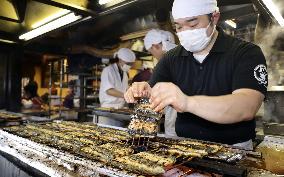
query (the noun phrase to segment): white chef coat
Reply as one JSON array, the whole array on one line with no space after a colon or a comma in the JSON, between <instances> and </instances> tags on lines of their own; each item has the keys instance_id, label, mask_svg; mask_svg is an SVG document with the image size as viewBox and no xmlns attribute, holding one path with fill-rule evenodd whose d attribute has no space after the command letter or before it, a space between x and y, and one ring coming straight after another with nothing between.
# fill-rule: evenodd
<instances>
[{"instance_id":1,"label":"white chef coat","mask_svg":"<svg viewBox=\"0 0 284 177\"><path fill-rule=\"evenodd\" d=\"M119 73L119 69L116 63L110 65L103 69L101 76L101 82L100 87L99 96L101 107L118 109L123 107L125 103L125 102L124 98L120 98L109 95L108 95L106 91L113 88L123 93L125 93L128 88L128 76L126 72L123 72L123 78L121 81L121 77ZM122 122L104 117L99 117L99 123L111 125L116 126L120 126Z\"/></svg>"},{"instance_id":2,"label":"white chef coat","mask_svg":"<svg viewBox=\"0 0 284 177\"><path fill-rule=\"evenodd\" d=\"M168 105L165 109L165 120L164 124L165 130L165 135L172 136L177 136L175 129L175 124L177 115L177 111L171 107L169 106Z\"/></svg>"},{"instance_id":3,"label":"white chef coat","mask_svg":"<svg viewBox=\"0 0 284 177\"><path fill-rule=\"evenodd\" d=\"M101 76L101 82L100 86L99 97L101 105L101 107L114 108L119 109L117 108L122 108L126 101L122 98L115 97L110 95L108 95L106 91L113 88L123 93L125 93L128 87L128 77L126 72L123 72L123 79L121 80L118 67L116 63L110 65L103 69Z\"/></svg>"},{"instance_id":4,"label":"white chef coat","mask_svg":"<svg viewBox=\"0 0 284 177\"><path fill-rule=\"evenodd\" d=\"M146 49L149 50L154 44L158 44L162 42L163 47L163 51L168 51L176 47L175 42L174 35L170 32L157 29L151 29L146 35L144 39L144 44ZM165 130L165 135L172 136L176 136L175 125L177 114L176 110L169 106L164 109L165 111L165 120L164 124Z\"/></svg>"}]
</instances>

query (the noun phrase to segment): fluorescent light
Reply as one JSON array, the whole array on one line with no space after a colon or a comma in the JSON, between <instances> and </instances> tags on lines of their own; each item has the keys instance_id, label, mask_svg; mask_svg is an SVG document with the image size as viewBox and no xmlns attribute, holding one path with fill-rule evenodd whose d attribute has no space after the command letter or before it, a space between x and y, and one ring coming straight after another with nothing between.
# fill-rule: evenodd
<instances>
[{"instance_id":1,"label":"fluorescent light","mask_svg":"<svg viewBox=\"0 0 284 177\"><path fill-rule=\"evenodd\" d=\"M237 24L232 20L227 20L224 22L233 28L237 28Z\"/></svg>"},{"instance_id":2,"label":"fluorescent light","mask_svg":"<svg viewBox=\"0 0 284 177\"><path fill-rule=\"evenodd\" d=\"M56 29L66 25L78 20L82 18L82 16L80 15L76 15L73 13L69 13L71 14L68 14L55 20L48 23L35 29L28 32L19 36L19 39L24 40L29 40L36 37L48 32L49 32Z\"/></svg>"},{"instance_id":3,"label":"fluorescent light","mask_svg":"<svg viewBox=\"0 0 284 177\"><path fill-rule=\"evenodd\" d=\"M9 40L4 39L0 39L0 42L8 43L12 43L10 44L15 43L16 43L16 42Z\"/></svg>"},{"instance_id":4,"label":"fluorescent light","mask_svg":"<svg viewBox=\"0 0 284 177\"><path fill-rule=\"evenodd\" d=\"M38 27L43 25L58 18L63 16L71 12L71 11L64 9L54 14L49 16L46 18L45 18L42 20L32 25L33 30L34 28L38 28Z\"/></svg>"},{"instance_id":5,"label":"fluorescent light","mask_svg":"<svg viewBox=\"0 0 284 177\"><path fill-rule=\"evenodd\" d=\"M106 4L112 1L113 0L99 0L99 4L102 5Z\"/></svg>"},{"instance_id":6,"label":"fluorescent light","mask_svg":"<svg viewBox=\"0 0 284 177\"><path fill-rule=\"evenodd\" d=\"M262 0L263 2L266 6L270 12L274 17L277 21L281 27L284 27L284 19L280 12L280 11L272 0Z\"/></svg>"}]
</instances>

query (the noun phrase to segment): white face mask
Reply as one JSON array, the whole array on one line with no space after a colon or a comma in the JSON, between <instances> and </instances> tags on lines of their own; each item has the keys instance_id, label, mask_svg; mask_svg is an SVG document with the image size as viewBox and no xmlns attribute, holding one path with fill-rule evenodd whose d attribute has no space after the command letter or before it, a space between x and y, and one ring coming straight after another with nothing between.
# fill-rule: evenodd
<instances>
[{"instance_id":1,"label":"white face mask","mask_svg":"<svg viewBox=\"0 0 284 177\"><path fill-rule=\"evenodd\" d=\"M131 66L126 64L123 64L122 68L121 66L122 71L127 72L130 70Z\"/></svg>"},{"instance_id":2,"label":"white face mask","mask_svg":"<svg viewBox=\"0 0 284 177\"><path fill-rule=\"evenodd\" d=\"M214 27L212 34L208 37L207 35L207 31L210 26L211 22L206 28L203 28L191 30L181 31L183 32L178 32L177 34L182 46L188 51L193 52L193 53L201 51L207 47L212 38L216 28L215 24Z\"/></svg>"}]
</instances>

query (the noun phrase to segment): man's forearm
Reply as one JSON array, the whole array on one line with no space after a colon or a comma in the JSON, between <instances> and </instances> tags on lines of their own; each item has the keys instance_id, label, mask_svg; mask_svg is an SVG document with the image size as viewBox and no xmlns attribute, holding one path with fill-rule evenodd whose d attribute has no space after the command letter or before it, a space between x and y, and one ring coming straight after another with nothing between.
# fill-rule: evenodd
<instances>
[{"instance_id":1,"label":"man's forearm","mask_svg":"<svg viewBox=\"0 0 284 177\"><path fill-rule=\"evenodd\" d=\"M190 112L209 121L222 124L230 124L253 119L260 106L261 106L262 98L257 98L253 99L249 96L245 94L239 93L241 94L236 94L221 96L196 96L188 97L187 101L187 105L186 112Z\"/></svg>"},{"instance_id":2,"label":"man's forearm","mask_svg":"<svg viewBox=\"0 0 284 177\"><path fill-rule=\"evenodd\" d=\"M108 95L120 98L124 98L124 94L121 92L113 88L111 89L110 89L106 91Z\"/></svg>"}]
</instances>

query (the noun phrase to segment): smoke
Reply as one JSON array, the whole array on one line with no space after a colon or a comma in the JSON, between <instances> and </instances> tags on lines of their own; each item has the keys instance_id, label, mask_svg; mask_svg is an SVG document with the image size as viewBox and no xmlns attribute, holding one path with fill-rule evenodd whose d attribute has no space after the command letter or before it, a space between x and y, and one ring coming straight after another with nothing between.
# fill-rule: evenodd
<instances>
[{"instance_id":1,"label":"smoke","mask_svg":"<svg viewBox=\"0 0 284 177\"><path fill-rule=\"evenodd\" d=\"M281 71L284 71L284 56L278 50L277 43L284 43L284 41L280 39L284 36L284 29L279 26L272 26L272 27L260 33L256 36L260 36L260 40L257 40L257 43L261 48L266 58L268 66L269 88L272 88L272 86L283 85L283 79L284 73ZM284 121L283 104L284 106L283 98L280 94L268 94L264 105L262 118L264 122L274 122L279 123ZM284 9L284 0L277 0L279 1L274 1L282 14ZM279 93L281 92L276 92Z\"/></svg>"},{"instance_id":2,"label":"smoke","mask_svg":"<svg viewBox=\"0 0 284 177\"><path fill-rule=\"evenodd\" d=\"M282 54L278 51L279 49L278 45L279 41L282 43L280 39L284 34L284 29L279 26L272 26L271 28L267 29L259 34L257 35L261 36L257 43L261 48L264 54L267 61L269 77L269 87L278 85L282 85L284 75L283 70L284 72L284 62Z\"/></svg>"},{"instance_id":3,"label":"smoke","mask_svg":"<svg viewBox=\"0 0 284 177\"><path fill-rule=\"evenodd\" d=\"M258 44L261 48L266 58L268 66L269 86L269 88L272 88L272 86L283 85L284 72L284 58L283 54L279 50L278 44L280 39L281 44L281 39L284 34L284 29L279 26L273 26L257 35L261 36L261 38L262 39L258 40ZM283 111L281 111L283 103L283 99L277 94L278 95L273 94L273 95L268 94L267 99L265 103L263 113L264 111L264 115L261 119L266 122L271 122L280 123L281 117L283 118Z\"/></svg>"},{"instance_id":4,"label":"smoke","mask_svg":"<svg viewBox=\"0 0 284 177\"><path fill-rule=\"evenodd\" d=\"M279 26L272 26L272 27L262 32L262 37L258 43L258 44L261 48L264 54L267 59L274 55L277 50L275 47L275 43L278 38L282 35L284 35L284 28L283 28Z\"/></svg>"}]
</instances>

